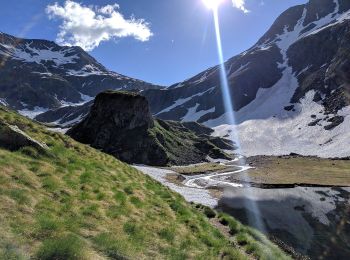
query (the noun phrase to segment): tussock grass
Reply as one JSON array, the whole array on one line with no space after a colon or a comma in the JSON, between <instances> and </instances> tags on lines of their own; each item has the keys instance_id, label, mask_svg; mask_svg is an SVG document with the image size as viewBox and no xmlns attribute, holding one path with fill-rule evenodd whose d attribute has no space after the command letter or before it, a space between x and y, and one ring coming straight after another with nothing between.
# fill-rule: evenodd
<instances>
[{"instance_id":1,"label":"tussock grass","mask_svg":"<svg viewBox=\"0 0 350 260\"><path fill-rule=\"evenodd\" d=\"M174 259L243 259L252 258L249 254L237 248L216 229L210 224L206 215L185 201L182 197L131 167L113 158L94 149L76 142L64 135L47 130L44 126L32 122L12 112L0 108L0 119L17 126L33 138L48 145L51 149L44 153L40 153L28 148L12 152L0 148L0 259ZM249 237L252 246L257 245L257 249L246 248L258 257L266 250L273 250L273 256L285 256L273 244L260 241L253 234ZM251 232L241 226L240 232Z\"/></svg>"}]
</instances>

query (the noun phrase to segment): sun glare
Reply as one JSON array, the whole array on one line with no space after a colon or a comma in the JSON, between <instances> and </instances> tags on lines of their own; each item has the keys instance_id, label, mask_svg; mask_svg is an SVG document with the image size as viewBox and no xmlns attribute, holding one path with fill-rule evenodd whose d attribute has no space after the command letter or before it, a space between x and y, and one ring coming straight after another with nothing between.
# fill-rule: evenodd
<instances>
[{"instance_id":1,"label":"sun glare","mask_svg":"<svg viewBox=\"0 0 350 260\"><path fill-rule=\"evenodd\" d=\"M215 9L225 0L202 0L205 6L210 9Z\"/></svg>"}]
</instances>

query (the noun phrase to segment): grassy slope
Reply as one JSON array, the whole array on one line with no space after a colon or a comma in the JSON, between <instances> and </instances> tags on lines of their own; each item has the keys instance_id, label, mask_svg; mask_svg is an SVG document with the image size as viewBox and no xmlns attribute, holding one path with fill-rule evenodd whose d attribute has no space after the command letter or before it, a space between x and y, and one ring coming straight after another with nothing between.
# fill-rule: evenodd
<instances>
[{"instance_id":1,"label":"grassy slope","mask_svg":"<svg viewBox=\"0 0 350 260\"><path fill-rule=\"evenodd\" d=\"M160 146L162 146L167 153L169 160L169 165L182 165L194 163L204 161L208 153L210 157L229 159L230 157L209 140L205 138L199 136L189 129L185 128L182 124L174 121L168 121L154 120L155 126L149 130L150 135L151 135L156 139ZM197 145L200 141L209 153L203 152L196 148L196 143Z\"/></svg>"},{"instance_id":2,"label":"grassy slope","mask_svg":"<svg viewBox=\"0 0 350 260\"><path fill-rule=\"evenodd\" d=\"M43 127L11 112L7 112L0 108L0 120L16 125L32 137L47 144L51 148L47 154L40 154L32 148L25 148L14 153L0 148L0 259L26 259L30 257L42 259L122 259L126 257L144 259L216 259L220 256L229 259L245 259L256 255L263 259L271 258L276 259L285 257L281 251L256 232L241 225L231 218L231 224L235 229L238 239L245 237L245 241L240 248L231 244L229 239L212 226L206 216L192 205L185 202L182 197L131 167L109 156L87 146L78 143L66 136L48 131Z\"/></svg>"}]
</instances>

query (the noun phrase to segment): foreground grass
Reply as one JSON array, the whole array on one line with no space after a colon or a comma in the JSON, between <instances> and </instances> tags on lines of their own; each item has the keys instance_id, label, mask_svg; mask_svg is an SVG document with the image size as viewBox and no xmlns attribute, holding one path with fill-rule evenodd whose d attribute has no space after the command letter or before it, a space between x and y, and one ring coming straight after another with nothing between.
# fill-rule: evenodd
<instances>
[{"instance_id":1,"label":"foreground grass","mask_svg":"<svg viewBox=\"0 0 350 260\"><path fill-rule=\"evenodd\" d=\"M249 258L274 259L287 258L279 249L259 234L264 240L253 236L240 225L240 232L247 235L253 245L260 248L259 251L235 245L217 229L211 225L206 214L184 201L182 197L131 167L109 156L87 146L79 144L66 136L48 131L43 127L13 113L0 108L0 120L17 126L35 139L46 143L51 149L44 154L28 146L14 153L0 148L0 259L182 259L245 259ZM228 216L231 221L237 222Z\"/></svg>"},{"instance_id":2,"label":"foreground grass","mask_svg":"<svg viewBox=\"0 0 350 260\"><path fill-rule=\"evenodd\" d=\"M271 184L303 184L331 186L350 186L350 160L338 160L324 159L313 157L289 156L280 157L266 156L258 156L256 157L248 158L248 162L255 168L248 171L249 176L252 182L256 183ZM245 177L241 174L235 175L235 179L239 180Z\"/></svg>"}]
</instances>

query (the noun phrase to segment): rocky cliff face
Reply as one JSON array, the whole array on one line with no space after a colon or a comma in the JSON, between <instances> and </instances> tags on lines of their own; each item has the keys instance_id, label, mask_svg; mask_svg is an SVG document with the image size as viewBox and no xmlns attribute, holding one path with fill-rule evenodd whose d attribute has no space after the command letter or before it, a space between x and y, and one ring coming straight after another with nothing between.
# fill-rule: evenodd
<instances>
[{"instance_id":1,"label":"rocky cliff face","mask_svg":"<svg viewBox=\"0 0 350 260\"><path fill-rule=\"evenodd\" d=\"M135 93L108 91L99 94L96 98L89 114L83 121L69 130L67 134L82 143L89 144L93 147L104 151L126 162L131 163L152 165L183 164L198 163L206 160L208 155L214 158L230 158L218 148L233 149L232 144L227 140L208 136L213 131L196 123L187 124L187 126L176 122L169 122L153 119L146 98Z\"/></svg>"},{"instance_id":2,"label":"rocky cliff face","mask_svg":"<svg viewBox=\"0 0 350 260\"><path fill-rule=\"evenodd\" d=\"M0 103L8 106L24 113L33 111L37 114L50 109L56 109L63 106L82 103L91 100L99 93L107 89L122 89L126 90L135 89L141 90L160 87L142 81L130 78L108 70L87 53L79 47L62 47L50 41L40 40L21 39L0 32L0 62L1 66L0 75Z\"/></svg>"}]
</instances>

